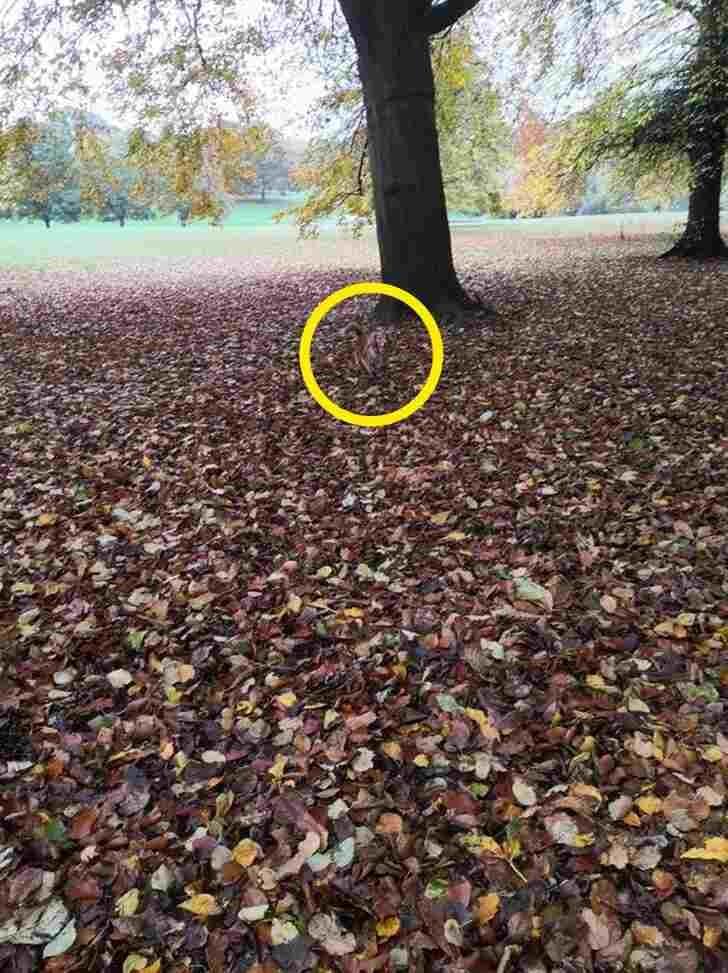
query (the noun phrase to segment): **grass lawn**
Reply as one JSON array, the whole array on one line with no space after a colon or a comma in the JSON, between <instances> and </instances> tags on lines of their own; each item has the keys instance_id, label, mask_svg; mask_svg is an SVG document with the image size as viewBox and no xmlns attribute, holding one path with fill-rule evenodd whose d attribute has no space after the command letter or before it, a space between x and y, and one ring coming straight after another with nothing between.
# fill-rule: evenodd
<instances>
[{"instance_id":1,"label":"grass lawn","mask_svg":"<svg viewBox=\"0 0 728 973\"><path fill-rule=\"evenodd\" d=\"M172 216L152 222L131 222L123 228L111 223L87 222L66 225L58 224L46 229L41 222L23 223L0 222L0 266L21 267L38 270L61 266L89 271L100 269L111 262L132 262L150 260L243 257L290 255L297 263L305 253L305 260L336 253L342 244L346 251L361 252L361 248L331 222L323 224L319 241L302 247L291 222L275 223L271 216L289 204L287 199L264 203L247 203L236 208L223 228L212 227L205 223L194 223L182 228ZM496 239L513 235L539 238L550 237L633 236L673 232L685 218L683 213L656 213L515 220L473 220L459 216L453 218L453 234ZM374 232L364 234L364 241L370 249L374 242Z\"/></svg>"},{"instance_id":2,"label":"grass lawn","mask_svg":"<svg viewBox=\"0 0 728 973\"><path fill-rule=\"evenodd\" d=\"M672 216L637 219L620 240L619 217L456 227L455 252L465 285L494 303L498 316L444 334L446 364L435 395L408 421L374 432L338 422L314 404L301 382L297 355L302 323L331 290L378 273L373 238L352 243L331 231L303 246L287 228L136 226L2 227L0 382L0 969L109 973L305 973L431 973L723 973L728 967L728 733L728 270L724 264L656 260ZM359 412L384 412L408 401L430 368L424 330L409 324L392 334L385 373L375 386L353 367L350 323L345 312L322 323L313 348L316 378L331 398Z\"/></svg>"}]
</instances>

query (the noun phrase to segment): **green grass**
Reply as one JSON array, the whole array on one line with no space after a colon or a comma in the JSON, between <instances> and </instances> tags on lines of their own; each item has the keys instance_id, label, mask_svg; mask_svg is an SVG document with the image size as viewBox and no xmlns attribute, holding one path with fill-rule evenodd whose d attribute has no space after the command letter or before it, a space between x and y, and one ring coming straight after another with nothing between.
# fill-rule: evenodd
<instances>
[{"instance_id":1,"label":"green grass","mask_svg":"<svg viewBox=\"0 0 728 973\"><path fill-rule=\"evenodd\" d=\"M101 269L106 262L173 258L182 259L260 256L269 255L285 259L287 254L295 254L298 261L307 244L299 242L291 220L277 224L271 217L294 200L290 197L264 202L247 202L236 208L221 229L200 221L182 228L173 215L151 222L132 222L123 228L115 224L90 221L69 225L55 224L47 230L41 222L23 223L0 221L0 266L25 268L38 271L61 267L91 271ZM684 213L659 213L507 220L471 219L457 215L453 216L453 233L497 238L503 235L524 234L531 237L619 236L622 231L627 237L652 233L669 233L678 228L684 219ZM322 226L318 248L333 249L348 235L332 221ZM374 233L366 233L363 244L374 246Z\"/></svg>"},{"instance_id":2,"label":"green grass","mask_svg":"<svg viewBox=\"0 0 728 973\"><path fill-rule=\"evenodd\" d=\"M285 197L268 199L264 202L253 200L241 203L232 210L225 222L225 227L242 227L248 229L258 229L275 226L273 219L274 214L287 209L298 202L303 194L293 193ZM156 220L154 225L163 226L180 227L176 215L172 214Z\"/></svg>"}]
</instances>

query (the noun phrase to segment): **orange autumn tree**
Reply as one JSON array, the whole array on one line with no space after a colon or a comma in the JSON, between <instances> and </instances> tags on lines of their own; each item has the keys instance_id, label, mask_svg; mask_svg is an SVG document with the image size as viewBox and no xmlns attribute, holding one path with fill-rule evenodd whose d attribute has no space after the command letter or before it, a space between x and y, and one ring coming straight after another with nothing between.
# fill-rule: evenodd
<instances>
[{"instance_id":1,"label":"orange autumn tree","mask_svg":"<svg viewBox=\"0 0 728 973\"><path fill-rule=\"evenodd\" d=\"M525 104L520 111L514 137L514 152L516 166L512 181L505 197L506 207L524 217L537 217L572 212L578 207L585 190L584 177L574 172L565 171L559 161L558 152L559 130L550 130L543 118Z\"/></svg>"}]
</instances>

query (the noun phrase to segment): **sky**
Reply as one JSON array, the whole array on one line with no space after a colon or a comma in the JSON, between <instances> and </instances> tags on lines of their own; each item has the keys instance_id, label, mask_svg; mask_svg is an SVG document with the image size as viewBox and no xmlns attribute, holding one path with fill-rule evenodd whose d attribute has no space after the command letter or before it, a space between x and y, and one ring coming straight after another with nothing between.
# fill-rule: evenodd
<instances>
[{"instance_id":1,"label":"sky","mask_svg":"<svg viewBox=\"0 0 728 973\"><path fill-rule=\"evenodd\" d=\"M241 58L246 67L246 83L257 91L261 116L285 135L303 139L311 134L310 110L316 98L323 93L323 84L313 68L306 69L300 62L293 68L280 54L266 56L246 54ZM255 21L271 0L238 0L226 6L222 0L207 0L203 5L203 47L209 49L235 37L235 31ZM517 14L517 9L496 4L488 16L478 18L478 31L483 33L483 53L493 66L497 81L500 68L506 78L513 75L513 62L508 50L515 38L513 32L508 36L509 10ZM40 11L56 4L67 10L79 0L0 0L0 35L10 46L13 42L13 24L22 8L35 3ZM115 20L111 30L103 36L104 46L121 44L125 29L140 30L146 22L144 14L147 0L133 0L129 4L128 26L124 26L119 5L113 7ZM95 90L90 108L114 125L130 125L131 121L121 117L108 97L103 96L102 73L90 66L85 78ZM573 88L569 105L558 104L555 87L542 81L532 98L533 107L550 115L549 107L572 110L580 105ZM506 92L504 107L510 115L518 108L519 92ZM176 11L193 10L190 0L179 0L175 3L162 4L163 9ZM641 0L621 0L620 9L628 14L632 6L634 14ZM39 82L47 81L48 52L40 63ZM500 29L494 21L499 10L503 13L506 33L497 38ZM53 41L50 32L43 33L43 43L49 53L53 54ZM616 62L610 66L616 71L621 65L618 51L609 50ZM634 42L625 54L625 60L634 58L636 52ZM569 37L568 24L559 23L564 37ZM0 38L0 63L3 55L3 42ZM96 43L96 38L89 34L89 45ZM167 43L170 37L159 37L160 43ZM231 111L223 109L223 117L230 117ZM21 110L26 107L18 102L15 109ZM323 0L324 4L331 4L335 0Z\"/></svg>"},{"instance_id":2,"label":"sky","mask_svg":"<svg viewBox=\"0 0 728 973\"><path fill-rule=\"evenodd\" d=\"M245 66L245 84L255 90L262 117L289 137L300 138L310 134L309 110L322 91L322 84L313 70L287 65L279 55L253 55L246 53L240 60ZM73 104L92 111L112 124L128 128L133 122L121 114L108 93L104 73L95 61L98 51L133 50L132 46L124 43L128 31L142 32L147 26L146 1L128 5L126 16L115 4L112 24L103 26L96 36L90 32L82 38L87 51L87 63L82 76L92 93L86 104ZM68 81L70 73L66 68L60 82L54 83L52 76L52 58L61 49L57 36L52 29L44 29L39 36L44 51L36 66L36 73L29 78L24 97L18 89L2 92L2 99L14 116L42 111L45 101L43 93L46 88L48 99L53 100L63 81ZM265 0L240 0L232 6L214 0L201 9L209 12L206 25L203 19L202 46L208 53L216 45L224 45L227 37L235 37L235 31L254 21L264 8ZM24 35L17 22L24 8L36 7L34 13L56 7L65 9L66 23L73 23L67 12L79 0L0 0L0 64ZM180 17L186 0L173 4L163 4L164 8ZM165 36L159 30L152 43L168 45L172 32L168 29ZM228 101L227 111L223 106L223 115L230 118L235 104Z\"/></svg>"}]
</instances>

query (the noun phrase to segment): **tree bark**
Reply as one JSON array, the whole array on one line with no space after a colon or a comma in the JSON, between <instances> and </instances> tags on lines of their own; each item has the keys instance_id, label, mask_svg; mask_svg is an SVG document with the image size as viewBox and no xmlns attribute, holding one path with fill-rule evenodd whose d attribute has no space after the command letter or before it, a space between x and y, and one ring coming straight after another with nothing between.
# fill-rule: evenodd
<instances>
[{"instance_id":1,"label":"tree bark","mask_svg":"<svg viewBox=\"0 0 728 973\"><path fill-rule=\"evenodd\" d=\"M725 132L717 129L709 134L713 136L689 154L692 172L692 184L689 199L688 219L682 237L661 257L678 257L703 259L728 257L728 248L720 235L720 199L724 160Z\"/></svg>"},{"instance_id":2,"label":"tree bark","mask_svg":"<svg viewBox=\"0 0 728 973\"><path fill-rule=\"evenodd\" d=\"M430 34L422 5L409 0L339 0L355 42L366 110L369 161L373 184L375 213L382 281L405 289L420 299L437 316L446 311L482 306L468 297L458 279L454 265L442 177L435 113L434 84L430 52ZM380 311L396 317L402 307L383 300Z\"/></svg>"}]
</instances>

